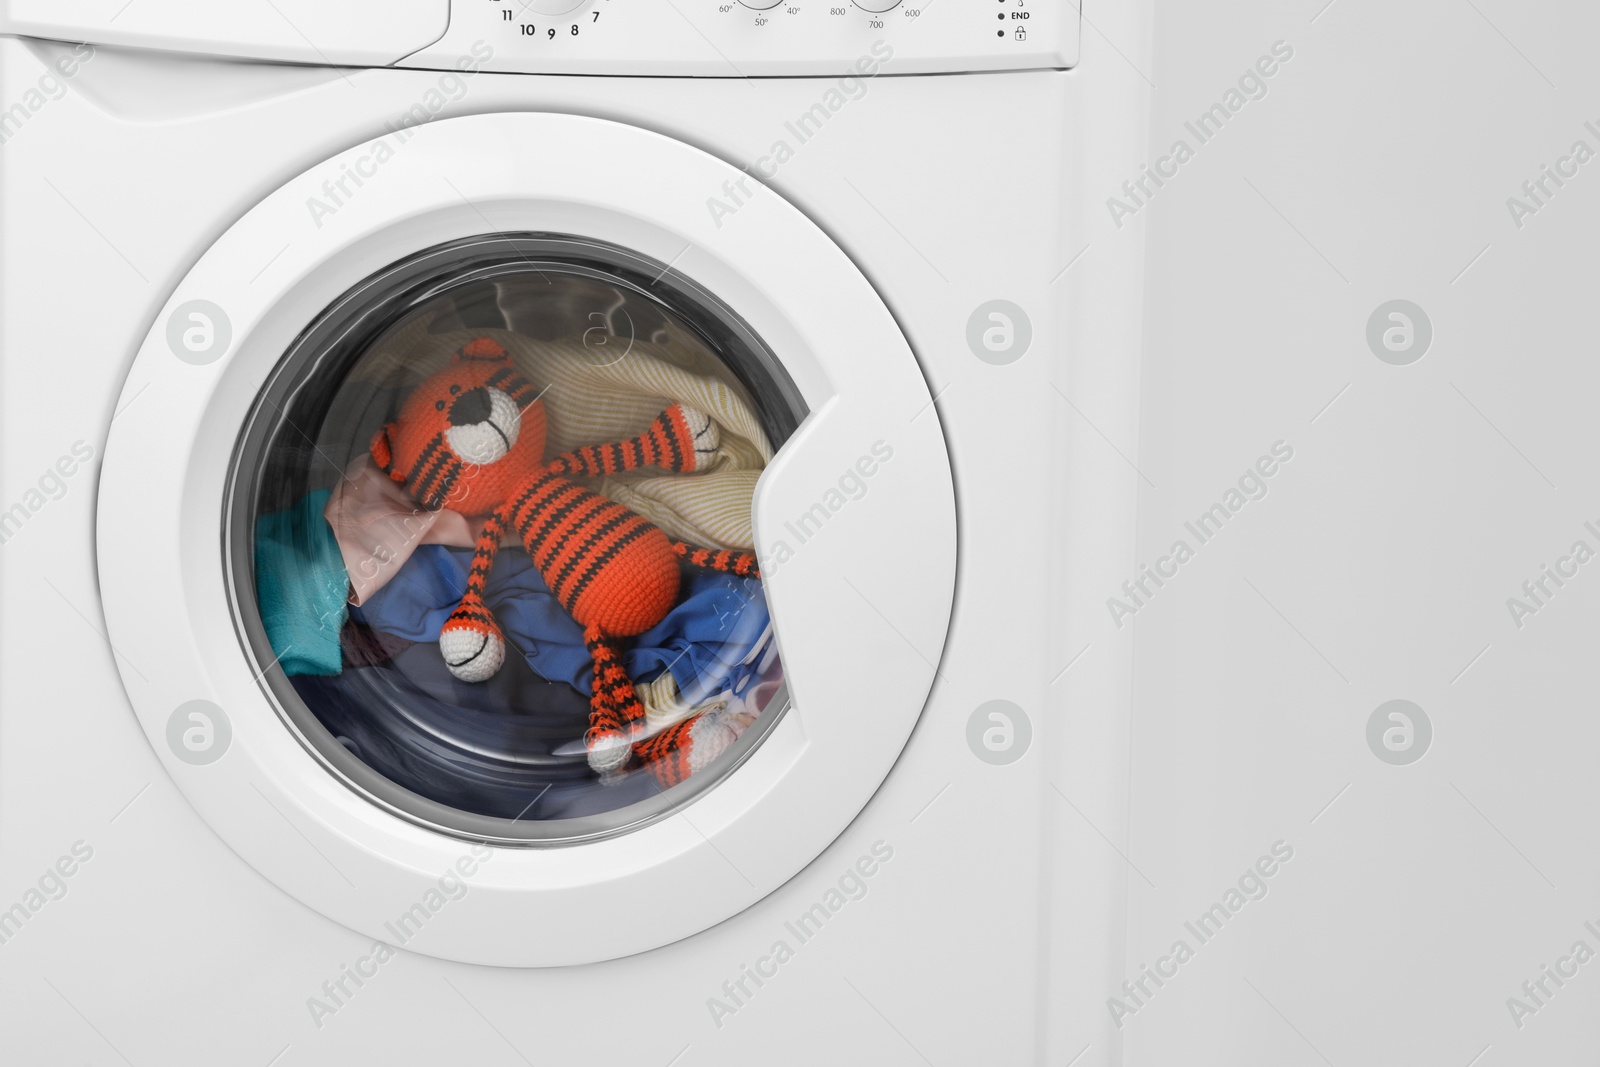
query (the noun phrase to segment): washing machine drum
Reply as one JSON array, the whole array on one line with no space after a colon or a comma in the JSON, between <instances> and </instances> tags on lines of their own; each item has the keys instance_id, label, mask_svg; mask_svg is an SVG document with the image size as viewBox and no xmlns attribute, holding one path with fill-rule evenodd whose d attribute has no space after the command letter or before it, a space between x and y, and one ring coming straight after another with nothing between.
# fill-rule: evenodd
<instances>
[{"instance_id":1,"label":"washing machine drum","mask_svg":"<svg viewBox=\"0 0 1600 1067\"><path fill-rule=\"evenodd\" d=\"M259 398L235 457L229 531L240 620L278 705L353 785L420 822L471 836L531 843L591 839L656 819L728 773L783 713L789 700L757 558L752 506L759 478L806 412L781 363L726 306L624 249L569 237L492 235L429 249L373 278L312 326L291 349Z\"/></svg>"},{"instance_id":2,"label":"washing machine drum","mask_svg":"<svg viewBox=\"0 0 1600 1067\"><path fill-rule=\"evenodd\" d=\"M955 564L953 488L937 415L910 349L878 295L833 242L778 196L761 194L731 223L705 212L706 194L738 171L696 149L628 126L558 115L494 115L440 122L416 131L374 184L330 204L324 179L358 164L368 144L307 172L236 222L180 284L139 351L107 444L98 520L105 613L131 702L159 756L207 822L265 876L328 916L389 941L399 914L441 916L407 932L415 950L473 962L548 965L612 958L687 936L744 908L807 864L861 810L906 742L934 678L949 619ZM647 188L585 161L625 157L659 178Z\"/></svg>"}]
</instances>

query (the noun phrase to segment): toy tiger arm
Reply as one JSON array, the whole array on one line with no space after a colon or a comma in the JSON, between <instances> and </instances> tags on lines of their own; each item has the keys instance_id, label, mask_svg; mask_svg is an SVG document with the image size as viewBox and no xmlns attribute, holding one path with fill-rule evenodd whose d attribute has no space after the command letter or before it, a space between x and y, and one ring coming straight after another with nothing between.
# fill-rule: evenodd
<instances>
[{"instance_id":1,"label":"toy tiger arm","mask_svg":"<svg viewBox=\"0 0 1600 1067\"><path fill-rule=\"evenodd\" d=\"M506 641L503 633L484 599L484 592L506 525L503 506L489 517L478 539L467 578L467 588L458 606L445 622L439 640L441 652L451 673L463 682L482 682L493 676L504 662Z\"/></svg>"},{"instance_id":2,"label":"toy tiger arm","mask_svg":"<svg viewBox=\"0 0 1600 1067\"><path fill-rule=\"evenodd\" d=\"M625 441L584 447L555 456L545 467L547 472L574 477L608 475L654 465L675 473L688 473L704 469L716 456L721 436L715 422L702 411L675 402L661 413L644 433Z\"/></svg>"}]
</instances>

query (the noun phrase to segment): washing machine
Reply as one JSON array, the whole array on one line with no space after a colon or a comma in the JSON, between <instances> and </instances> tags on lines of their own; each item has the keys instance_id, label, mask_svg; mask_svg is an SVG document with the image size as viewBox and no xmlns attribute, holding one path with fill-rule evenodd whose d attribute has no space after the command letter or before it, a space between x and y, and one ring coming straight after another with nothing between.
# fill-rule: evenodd
<instances>
[{"instance_id":1,"label":"washing machine","mask_svg":"<svg viewBox=\"0 0 1600 1067\"><path fill-rule=\"evenodd\" d=\"M1115 446L1133 435L1138 248L1088 245L1097 188L1139 145L1142 98L1106 35L1088 36L1069 2L787 4L620 0L271 0L223 6L189 0L11 1L0 25L0 590L0 1057L11 1063L1108 1063L1117 1051L1098 996L1117 959L1122 901L1127 662L1087 645L1104 576L1122 572L1134 491Z\"/></svg>"}]
</instances>

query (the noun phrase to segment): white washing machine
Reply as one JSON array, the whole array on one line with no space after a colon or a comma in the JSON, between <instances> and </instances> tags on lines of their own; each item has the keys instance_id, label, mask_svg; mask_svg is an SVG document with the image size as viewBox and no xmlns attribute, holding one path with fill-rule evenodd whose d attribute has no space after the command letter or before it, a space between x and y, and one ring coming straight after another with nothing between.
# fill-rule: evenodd
<instances>
[{"instance_id":1,"label":"white washing machine","mask_svg":"<svg viewBox=\"0 0 1600 1067\"><path fill-rule=\"evenodd\" d=\"M1085 37L1068 2L804 5L620 0L275 0L220 6L191 0L11 1L0 29L0 465L0 1058L13 1063L1107 1063L1117 1054L1100 995L1120 952L1126 661L1078 648L1099 618L1096 596L1131 545L1133 484L1105 443L1133 439L1139 253L1086 247L1095 189L1138 154L1142 100L1091 69L1110 46Z\"/></svg>"}]
</instances>

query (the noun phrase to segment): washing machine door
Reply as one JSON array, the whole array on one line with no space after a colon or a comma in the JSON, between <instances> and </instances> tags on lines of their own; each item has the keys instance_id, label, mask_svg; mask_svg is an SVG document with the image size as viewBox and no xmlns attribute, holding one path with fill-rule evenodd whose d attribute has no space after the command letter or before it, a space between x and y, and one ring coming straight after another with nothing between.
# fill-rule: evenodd
<instances>
[{"instance_id":1,"label":"washing machine door","mask_svg":"<svg viewBox=\"0 0 1600 1067\"><path fill-rule=\"evenodd\" d=\"M523 967L572 964L629 955L694 934L752 905L816 857L866 805L908 740L937 673L950 619L956 560L954 491L938 414L909 345L874 288L833 241L793 206L704 151L625 124L553 114L499 114L441 121L347 152L303 174L240 218L179 283L136 356L106 445L97 523L103 607L130 701L159 757L208 824L260 873L319 912L379 940L452 960ZM676 401L691 434L704 411L722 432L703 464L746 487L707 510L673 495L704 487L666 439L591 456L596 468L567 472L598 501L622 502L677 540L729 551L679 559L677 606L700 605L679 631L605 624L653 725L698 714L721 724L716 743L668 773L641 753L620 770L591 760L592 635L561 611L567 576L508 532L484 580L507 645L500 672L446 671L439 632L482 561L485 481L431 498L425 456L402 459L418 424L479 465L518 447L534 461L631 433L650 410ZM505 359L522 433L445 404L483 384L478 359ZM401 536L360 542L363 522L402 499ZM584 405L620 396L627 411L608 423ZM760 578L740 571L739 549L754 548ZM624 452L653 470L618 471ZM730 214L726 188L748 188Z\"/></svg>"}]
</instances>

